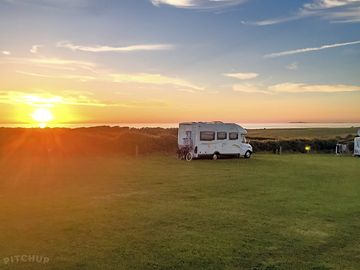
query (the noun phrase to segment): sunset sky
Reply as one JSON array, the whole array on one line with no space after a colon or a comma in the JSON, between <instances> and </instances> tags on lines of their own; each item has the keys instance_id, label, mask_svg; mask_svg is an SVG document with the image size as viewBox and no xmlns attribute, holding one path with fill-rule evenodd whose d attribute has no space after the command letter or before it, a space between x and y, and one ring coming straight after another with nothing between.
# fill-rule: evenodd
<instances>
[{"instance_id":1,"label":"sunset sky","mask_svg":"<svg viewBox=\"0 0 360 270\"><path fill-rule=\"evenodd\" d=\"M24 123L39 122L70 123L173 123L181 121L205 121L216 120L241 122L284 122L295 121L318 122L360 122L360 0L170 0L0 0L0 123Z\"/></svg>"}]
</instances>

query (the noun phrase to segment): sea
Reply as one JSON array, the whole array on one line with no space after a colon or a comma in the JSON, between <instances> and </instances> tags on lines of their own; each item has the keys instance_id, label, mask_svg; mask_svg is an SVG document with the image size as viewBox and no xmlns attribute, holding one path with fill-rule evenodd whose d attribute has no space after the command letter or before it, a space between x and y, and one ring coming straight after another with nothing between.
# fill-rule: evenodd
<instances>
[{"instance_id":1,"label":"sea","mask_svg":"<svg viewBox=\"0 0 360 270\"><path fill-rule=\"evenodd\" d=\"M343 128L360 127L360 123L320 123L298 122L291 122L289 123L240 123L238 124L246 129L285 129L308 128ZM108 126L113 127L117 126L121 127L142 128L154 128L158 127L163 128L177 128L179 124L177 123L81 123L71 124L67 123L61 124L56 124L50 123L45 126L51 128L76 128L85 127ZM11 128L37 128L40 126L37 124L18 123L8 124L1 124L0 122L0 127Z\"/></svg>"}]
</instances>

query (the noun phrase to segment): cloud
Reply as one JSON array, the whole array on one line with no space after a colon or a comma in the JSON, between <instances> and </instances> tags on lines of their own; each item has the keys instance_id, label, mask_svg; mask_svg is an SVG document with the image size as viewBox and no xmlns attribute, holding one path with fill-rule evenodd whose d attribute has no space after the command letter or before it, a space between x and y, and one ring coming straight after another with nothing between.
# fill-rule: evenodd
<instances>
[{"instance_id":1,"label":"cloud","mask_svg":"<svg viewBox=\"0 0 360 270\"><path fill-rule=\"evenodd\" d=\"M11 55L11 52L9 51L2 51L2 54L7 56Z\"/></svg>"},{"instance_id":2,"label":"cloud","mask_svg":"<svg viewBox=\"0 0 360 270\"><path fill-rule=\"evenodd\" d=\"M290 64L286 66L286 69L291 70L297 70L298 68L298 63L296 62L292 62L294 63L290 63Z\"/></svg>"},{"instance_id":3,"label":"cloud","mask_svg":"<svg viewBox=\"0 0 360 270\"><path fill-rule=\"evenodd\" d=\"M334 23L359 23L360 21L360 7L353 7L348 9L344 11L335 11L330 13L326 15L326 18L330 20Z\"/></svg>"},{"instance_id":4,"label":"cloud","mask_svg":"<svg viewBox=\"0 0 360 270\"><path fill-rule=\"evenodd\" d=\"M181 91L193 93L197 91L203 91L204 88L190 82L186 80L174 77L170 77L165 75L150 73L108 73L108 71L102 70L96 70L96 74L89 75L83 74L77 74L73 73L69 74L49 73L38 73L25 71L21 70L17 70L16 72L23 75L42 78L58 79L75 80L83 82L96 81L101 82L124 83L130 83L142 85L151 85L166 86L166 85L174 87L176 90Z\"/></svg>"},{"instance_id":5,"label":"cloud","mask_svg":"<svg viewBox=\"0 0 360 270\"><path fill-rule=\"evenodd\" d=\"M350 92L355 92L360 91L360 86L347 85L339 84L334 85L326 84L314 84L294 83L281 83L283 84L278 84L268 87L269 91L277 93L327 93Z\"/></svg>"},{"instance_id":6,"label":"cloud","mask_svg":"<svg viewBox=\"0 0 360 270\"><path fill-rule=\"evenodd\" d=\"M265 26L278 24L288 22L297 20L314 15L315 12L306 12L303 10L298 13L298 14L291 16L277 18L273 18L264 20L254 21L242 21L242 24L248 25L259 26Z\"/></svg>"},{"instance_id":7,"label":"cloud","mask_svg":"<svg viewBox=\"0 0 360 270\"><path fill-rule=\"evenodd\" d=\"M38 58L18 59L21 61L26 62L37 65L42 65L46 66L59 67L71 70L81 69L88 70L93 70L96 66L96 64L91 62L68 59L56 58L40 57L42 58Z\"/></svg>"},{"instance_id":8,"label":"cloud","mask_svg":"<svg viewBox=\"0 0 360 270\"><path fill-rule=\"evenodd\" d=\"M109 75L112 79L113 82L120 83L137 83L141 84L160 85L171 85L181 89L184 88L193 91L200 91L204 90L204 88L182 79L174 77L170 77L159 74L147 73L138 73L134 74L122 73L118 74L114 73Z\"/></svg>"},{"instance_id":9,"label":"cloud","mask_svg":"<svg viewBox=\"0 0 360 270\"><path fill-rule=\"evenodd\" d=\"M95 97L93 93L86 91L68 90L62 91L58 94L55 95L45 91L30 91L28 92L13 90L11 91L0 91L0 104L21 105L26 105L34 107L55 107L59 105L81 106L100 107L124 107L128 108L149 107L167 106L166 102L162 100L158 100L154 99L148 100L120 102L115 101L103 100Z\"/></svg>"},{"instance_id":10,"label":"cloud","mask_svg":"<svg viewBox=\"0 0 360 270\"><path fill-rule=\"evenodd\" d=\"M325 9L339 7L353 4L358 3L360 2L360 0L316 0L311 3L304 4L304 8L311 9Z\"/></svg>"},{"instance_id":11,"label":"cloud","mask_svg":"<svg viewBox=\"0 0 360 270\"><path fill-rule=\"evenodd\" d=\"M103 46L98 45L96 46L90 46L76 45L67 41L57 42L57 47L59 47L69 49L73 51L80 51L97 53L102 52L125 52L146 51L151 51L170 50L174 49L174 45L168 44L141 44L121 47Z\"/></svg>"},{"instance_id":12,"label":"cloud","mask_svg":"<svg viewBox=\"0 0 360 270\"><path fill-rule=\"evenodd\" d=\"M22 69L28 66L34 67L41 68L51 69L56 69L73 71L80 70L95 72L96 64L92 62L78 60L70 59L59 58L45 57L36 57L35 55L31 58L9 57L0 59L0 64L14 65L18 69Z\"/></svg>"},{"instance_id":13,"label":"cloud","mask_svg":"<svg viewBox=\"0 0 360 270\"><path fill-rule=\"evenodd\" d=\"M309 52L322 50L327 49L340 47L354 45L360 44L360 40L356 41L355 41L343 43L337 43L333 44L323 45L319 47L312 47L299 49L272 53L264 55L265 58L272 58L290 55Z\"/></svg>"},{"instance_id":14,"label":"cloud","mask_svg":"<svg viewBox=\"0 0 360 270\"><path fill-rule=\"evenodd\" d=\"M118 83L132 83L148 85L170 85L178 89L177 90L190 92L201 91L205 88L196 85L183 79L172 77L167 76L159 74L145 73L137 73L133 74L129 73L107 73L104 71L99 71L96 76L71 74L51 74L37 73L25 71L18 70L17 73L24 75L43 78L62 79L72 80L76 80L84 82L91 81L109 82Z\"/></svg>"},{"instance_id":15,"label":"cloud","mask_svg":"<svg viewBox=\"0 0 360 270\"><path fill-rule=\"evenodd\" d=\"M59 9L72 8L70 9L77 8L84 8L89 6L93 1L89 0L75 0L77 1L71 0L1 0L10 4L19 5L30 6L34 6L44 8L54 8Z\"/></svg>"},{"instance_id":16,"label":"cloud","mask_svg":"<svg viewBox=\"0 0 360 270\"><path fill-rule=\"evenodd\" d=\"M225 8L241 4L247 1L248 0L150 0L152 4L158 7L162 5L167 5L172 6L177 8L192 9L200 9L200 10Z\"/></svg>"},{"instance_id":17,"label":"cloud","mask_svg":"<svg viewBox=\"0 0 360 270\"><path fill-rule=\"evenodd\" d=\"M341 84L316 84L294 83L287 82L283 83L267 86L256 84L238 84L233 86L233 90L237 92L250 93L272 94L291 93L333 93L356 92L360 92L360 86L349 85Z\"/></svg>"},{"instance_id":18,"label":"cloud","mask_svg":"<svg viewBox=\"0 0 360 270\"><path fill-rule=\"evenodd\" d=\"M282 23L302 19L308 17L312 17L316 16L329 21L337 23L356 23L360 22L360 0L312 0L314 1L305 4L294 14L286 17L274 18L269 19L250 22L243 22L243 24L253 25L258 26L264 26Z\"/></svg>"},{"instance_id":19,"label":"cloud","mask_svg":"<svg viewBox=\"0 0 360 270\"><path fill-rule=\"evenodd\" d=\"M131 101L124 104L123 105L123 106L128 107L143 107L141 108L148 107L156 107L156 108L160 107L164 107L168 106L168 103L166 101L162 100L158 100L154 99L154 100Z\"/></svg>"},{"instance_id":20,"label":"cloud","mask_svg":"<svg viewBox=\"0 0 360 270\"><path fill-rule=\"evenodd\" d=\"M184 8L189 7L193 7L194 5L193 1L191 0L151 0L152 4L156 6L160 6L161 4L172 5L172 6Z\"/></svg>"},{"instance_id":21,"label":"cloud","mask_svg":"<svg viewBox=\"0 0 360 270\"><path fill-rule=\"evenodd\" d=\"M37 73L30 72L18 70L17 73L24 75L36 77L46 78L61 79L65 79L78 80L84 82L90 81L95 79L97 78L93 76L79 75L73 75L59 74L53 75Z\"/></svg>"},{"instance_id":22,"label":"cloud","mask_svg":"<svg viewBox=\"0 0 360 270\"><path fill-rule=\"evenodd\" d=\"M177 90L180 91L192 92L204 90L204 87L200 86L181 78L154 73L117 73L116 71L99 67L95 63L69 59L40 57L36 58L11 58L0 59L0 63L13 64L17 73L28 76L43 78L63 79L72 80L76 80L84 82L90 81L120 83L133 83L146 85L171 86ZM63 70L61 73L53 69L59 69ZM34 67L38 69L35 73L33 70Z\"/></svg>"},{"instance_id":23,"label":"cloud","mask_svg":"<svg viewBox=\"0 0 360 270\"><path fill-rule=\"evenodd\" d=\"M244 83L242 84L237 84L233 86L233 91L238 92L253 94L259 93L262 94L271 94L263 85L255 84Z\"/></svg>"},{"instance_id":24,"label":"cloud","mask_svg":"<svg viewBox=\"0 0 360 270\"><path fill-rule=\"evenodd\" d=\"M33 45L30 50L31 53L33 54L37 54L38 53L38 49L41 47L44 47L41 45Z\"/></svg>"},{"instance_id":25,"label":"cloud","mask_svg":"<svg viewBox=\"0 0 360 270\"><path fill-rule=\"evenodd\" d=\"M18 104L22 105L24 104L35 107L52 107L58 105L78 105L87 106L104 107L110 105L108 103L100 101L87 92L71 91L67 91L62 95L55 95L42 91L29 92L17 91L0 91L0 103L14 105Z\"/></svg>"},{"instance_id":26,"label":"cloud","mask_svg":"<svg viewBox=\"0 0 360 270\"><path fill-rule=\"evenodd\" d=\"M334 23L356 23L360 22L360 0L316 0L316 1L304 5L304 9L310 11L314 11L321 17L330 21Z\"/></svg>"},{"instance_id":27,"label":"cloud","mask_svg":"<svg viewBox=\"0 0 360 270\"><path fill-rule=\"evenodd\" d=\"M258 77L259 74L255 73L224 73L226 74L222 74L225 76L238 79L242 80L246 80L253 79L257 77Z\"/></svg>"}]
</instances>

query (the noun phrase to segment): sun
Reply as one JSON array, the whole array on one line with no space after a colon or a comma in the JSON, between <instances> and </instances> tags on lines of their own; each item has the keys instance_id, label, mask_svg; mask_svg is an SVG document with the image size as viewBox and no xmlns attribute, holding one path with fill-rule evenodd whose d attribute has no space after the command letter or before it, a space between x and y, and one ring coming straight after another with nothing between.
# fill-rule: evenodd
<instances>
[{"instance_id":1,"label":"sun","mask_svg":"<svg viewBox=\"0 0 360 270\"><path fill-rule=\"evenodd\" d=\"M48 122L50 122L52 119L53 121L53 115L51 111L49 109L45 108L37 108L31 115L32 119L38 123L40 128L45 128Z\"/></svg>"}]
</instances>

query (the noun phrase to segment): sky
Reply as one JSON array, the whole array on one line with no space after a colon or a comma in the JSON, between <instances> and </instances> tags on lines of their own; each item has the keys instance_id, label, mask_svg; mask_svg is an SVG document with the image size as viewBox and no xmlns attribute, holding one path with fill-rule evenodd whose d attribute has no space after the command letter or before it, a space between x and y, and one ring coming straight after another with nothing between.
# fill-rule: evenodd
<instances>
[{"instance_id":1,"label":"sky","mask_svg":"<svg viewBox=\"0 0 360 270\"><path fill-rule=\"evenodd\" d=\"M210 121L215 120L243 123L307 122L360 122L360 0L135 0L0 0L0 123L20 123L43 122L66 123L173 123L185 121Z\"/></svg>"}]
</instances>

